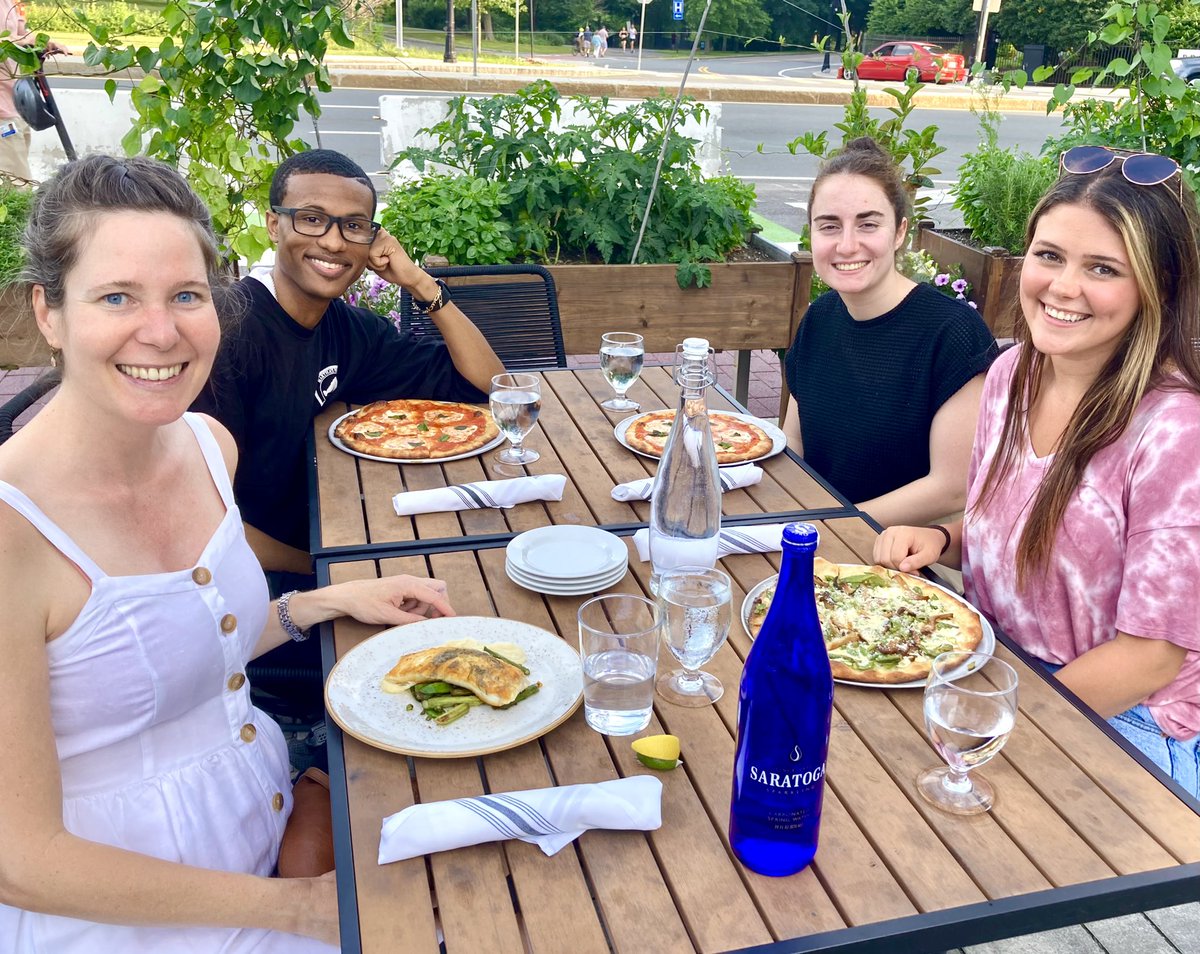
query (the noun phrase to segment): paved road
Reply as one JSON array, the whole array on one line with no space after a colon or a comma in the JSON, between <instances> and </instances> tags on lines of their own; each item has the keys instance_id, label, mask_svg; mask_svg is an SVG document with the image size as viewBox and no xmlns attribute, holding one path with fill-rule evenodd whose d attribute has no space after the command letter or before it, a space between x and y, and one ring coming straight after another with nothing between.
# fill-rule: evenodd
<instances>
[{"instance_id":1,"label":"paved road","mask_svg":"<svg viewBox=\"0 0 1200 954\"><path fill-rule=\"evenodd\" d=\"M804 198L818 163L811 155L790 155L785 144L807 131L830 130L835 137L839 135L832 125L842 119L842 106L728 102L714 105L721 115L722 145L729 172L757 185L757 214L789 231L798 232L805 220ZM347 153L370 172L377 173L377 186L387 187L380 156L378 102L381 93L401 91L344 87L337 87L320 97L323 112L319 124L322 145ZM958 218L944 192L957 178L956 171L964 154L979 144L978 125L973 115L963 110L923 109L914 114L913 127L938 126L937 141L948 150L932 164L942 172L934 178L930 215L941 225L957 224ZM1061 119L1034 113L1007 114L1001 126L1001 143L1034 151L1061 126ZM53 79L56 88L98 88L102 81L64 75ZM780 56L715 58L722 65L730 60L771 60L777 65L794 58ZM308 120L302 118L297 133L312 145L317 139ZM450 94L412 91L408 94L448 98ZM879 117L887 116L883 110L873 110Z\"/></svg>"}]
</instances>

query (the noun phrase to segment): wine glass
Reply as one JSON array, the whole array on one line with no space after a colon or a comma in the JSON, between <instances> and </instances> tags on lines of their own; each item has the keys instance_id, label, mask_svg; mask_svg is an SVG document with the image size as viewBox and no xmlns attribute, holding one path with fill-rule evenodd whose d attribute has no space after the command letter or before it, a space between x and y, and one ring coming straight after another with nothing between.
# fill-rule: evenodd
<instances>
[{"instance_id":1,"label":"wine glass","mask_svg":"<svg viewBox=\"0 0 1200 954\"><path fill-rule=\"evenodd\" d=\"M617 396L600 404L606 409L620 411L634 411L640 408L640 404L624 396L640 375L644 360L644 337L635 333L614 332L603 334L600 350L600 367L605 377L616 392Z\"/></svg>"},{"instance_id":2,"label":"wine glass","mask_svg":"<svg viewBox=\"0 0 1200 954\"><path fill-rule=\"evenodd\" d=\"M985 778L967 773L997 755L1014 728L1017 709L1018 673L1009 665L984 653L952 650L933 659L924 694L924 713L927 731L936 750L948 765L924 771L917 779L917 789L923 797L938 808L954 814L971 815L988 811L994 802L994 789Z\"/></svg>"},{"instance_id":3,"label":"wine glass","mask_svg":"<svg viewBox=\"0 0 1200 954\"><path fill-rule=\"evenodd\" d=\"M726 640L732 619L730 576L718 569L698 566L679 566L662 571L656 592L666 645L683 667L659 676L656 685L659 694L669 702L686 707L710 706L722 696L724 688L718 678L701 670Z\"/></svg>"},{"instance_id":4,"label":"wine glass","mask_svg":"<svg viewBox=\"0 0 1200 954\"><path fill-rule=\"evenodd\" d=\"M540 411L540 381L535 375L524 373L504 373L492 377L490 396L490 410L500 430L512 445L498 454L496 459L502 463L523 465L539 460L540 454L536 451L523 448L522 443L536 422Z\"/></svg>"}]
</instances>

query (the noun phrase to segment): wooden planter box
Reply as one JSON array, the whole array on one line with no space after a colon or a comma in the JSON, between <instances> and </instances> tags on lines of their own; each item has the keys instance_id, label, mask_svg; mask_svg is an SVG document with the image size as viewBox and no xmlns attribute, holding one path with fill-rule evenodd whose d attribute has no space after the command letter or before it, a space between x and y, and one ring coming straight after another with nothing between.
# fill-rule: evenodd
<instances>
[{"instance_id":1,"label":"wooden planter box","mask_svg":"<svg viewBox=\"0 0 1200 954\"><path fill-rule=\"evenodd\" d=\"M788 347L807 305L811 258L798 255L787 262L720 263L711 265L712 283L706 288L679 288L674 265L555 265L548 268L554 277L567 354L585 354L597 351L602 333L617 330L642 333L647 353L672 352L684 336L706 337L715 349L737 351Z\"/></svg>"},{"instance_id":2,"label":"wooden planter box","mask_svg":"<svg viewBox=\"0 0 1200 954\"><path fill-rule=\"evenodd\" d=\"M1014 256L999 248L982 249L964 241L970 230L936 230L927 222L922 222L917 233L915 247L924 250L945 270L957 264L961 266L963 276L972 286L972 295L986 323L997 338L1012 337L1018 322L1023 321L1019 298L1019 281L1023 256Z\"/></svg>"},{"instance_id":3,"label":"wooden planter box","mask_svg":"<svg viewBox=\"0 0 1200 954\"><path fill-rule=\"evenodd\" d=\"M36 367L49 365L50 349L36 326L25 289L11 285L0 289L0 367Z\"/></svg>"}]
</instances>

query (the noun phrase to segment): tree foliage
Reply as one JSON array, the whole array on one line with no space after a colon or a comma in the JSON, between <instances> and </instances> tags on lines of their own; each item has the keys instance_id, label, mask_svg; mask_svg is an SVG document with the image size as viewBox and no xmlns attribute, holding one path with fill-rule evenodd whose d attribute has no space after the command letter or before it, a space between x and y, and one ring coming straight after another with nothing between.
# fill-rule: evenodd
<instances>
[{"instance_id":1,"label":"tree foliage","mask_svg":"<svg viewBox=\"0 0 1200 954\"><path fill-rule=\"evenodd\" d=\"M971 0L875 0L868 17L868 31L872 34L890 34L918 36L948 35L953 36L973 34L976 28L977 15L971 11Z\"/></svg>"},{"instance_id":2,"label":"tree foliage","mask_svg":"<svg viewBox=\"0 0 1200 954\"><path fill-rule=\"evenodd\" d=\"M136 120L122 142L128 154L146 154L179 167L208 206L228 253L254 262L269 245L266 230L256 219L267 204L270 177L278 160L306 147L293 133L302 110L315 121L321 112L315 94L331 90L323 61L331 38L342 47L353 46L344 29L340 7L322 0L219 0L207 5L168 0L162 10L166 36L155 46L134 43L132 17L117 29L79 9L75 19L91 38L83 57L88 64L116 73L138 66L145 74L131 93ZM31 55L6 42L0 45L0 55L13 57L29 68ZM105 86L110 97L116 96L116 80L109 79Z\"/></svg>"}]
</instances>

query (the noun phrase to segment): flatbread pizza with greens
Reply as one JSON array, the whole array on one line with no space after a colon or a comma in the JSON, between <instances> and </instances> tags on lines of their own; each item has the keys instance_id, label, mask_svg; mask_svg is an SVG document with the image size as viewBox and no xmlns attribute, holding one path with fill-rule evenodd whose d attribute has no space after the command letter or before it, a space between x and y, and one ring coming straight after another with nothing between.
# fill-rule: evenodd
<instances>
[{"instance_id":1,"label":"flatbread pizza with greens","mask_svg":"<svg viewBox=\"0 0 1200 954\"><path fill-rule=\"evenodd\" d=\"M814 581L817 607L833 675L835 679L882 684L908 683L928 676L932 659L944 651L976 649L983 636L982 623L976 611L959 598L924 579L875 565L834 564L817 556L814 563ZM753 603L747 623L751 635L757 635L773 599L774 587L767 588Z\"/></svg>"}]
</instances>

